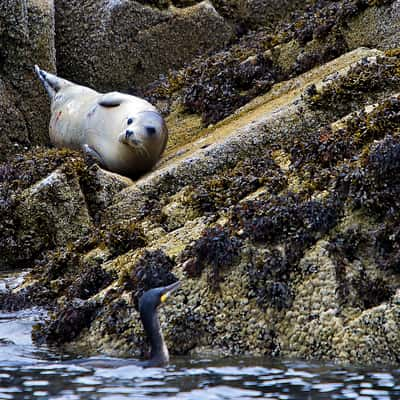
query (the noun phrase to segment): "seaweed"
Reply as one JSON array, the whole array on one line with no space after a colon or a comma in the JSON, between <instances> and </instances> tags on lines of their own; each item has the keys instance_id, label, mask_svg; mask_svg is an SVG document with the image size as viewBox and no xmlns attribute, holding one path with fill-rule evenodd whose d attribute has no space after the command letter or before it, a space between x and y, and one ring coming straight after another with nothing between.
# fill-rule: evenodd
<instances>
[{"instance_id":1,"label":"seaweed","mask_svg":"<svg viewBox=\"0 0 400 400\"><path fill-rule=\"evenodd\" d=\"M282 170L279 167L272 159L270 152L265 152L262 156L249 158L240 161L232 168L226 169L210 179L205 181L200 185L190 187L188 196L184 199L184 203L193 206L202 212L210 213L219 210L219 212L236 204L241 200L258 189L263 188L270 193L278 193L286 187L287 181Z\"/></svg>"},{"instance_id":2,"label":"seaweed","mask_svg":"<svg viewBox=\"0 0 400 400\"><path fill-rule=\"evenodd\" d=\"M32 331L32 338L36 344L41 344L45 343L58 345L58 346L76 339L84 329L89 327L91 323L94 319L99 306L95 302L79 300L66 305L58 310L46 324L39 324L35 325Z\"/></svg>"},{"instance_id":3,"label":"seaweed","mask_svg":"<svg viewBox=\"0 0 400 400\"><path fill-rule=\"evenodd\" d=\"M142 229L140 225L134 222L128 221L124 221L122 222L118 222L112 225L106 230L102 231L102 235L104 238L104 242L106 246L107 246L111 253L111 257L115 257L119 255L128 252L129 250L133 250L146 246L146 241L145 236Z\"/></svg>"},{"instance_id":4,"label":"seaweed","mask_svg":"<svg viewBox=\"0 0 400 400\"><path fill-rule=\"evenodd\" d=\"M249 297L254 297L261 308L265 309L270 306L275 308L280 311L283 309L290 308L293 300L293 290L291 286L290 279L291 267L282 251L275 248L262 255L262 261L258 262L254 259L247 267L247 271L249 282Z\"/></svg>"},{"instance_id":5,"label":"seaweed","mask_svg":"<svg viewBox=\"0 0 400 400\"><path fill-rule=\"evenodd\" d=\"M208 281L213 291L218 289L219 285L223 278L222 273L223 269L232 265L235 259L239 254L241 242L240 239L234 236L225 228L217 224L211 228L206 228L203 232L200 238L186 248L181 256L182 260L186 260L184 263L185 267L185 271L189 277L198 277L207 266L211 268L208 277Z\"/></svg>"},{"instance_id":6,"label":"seaweed","mask_svg":"<svg viewBox=\"0 0 400 400\"><path fill-rule=\"evenodd\" d=\"M174 262L161 250L144 250L136 261L129 270L122 274L119 280L119 284L124 291L128 291L132 293L134 304L137 310L139 299L143 293L151 288L165 286L173 283L177 281L175 275L171 272L174 266Z\"/></svg>"},{"instance_id":7,"label":"seaweed","mask_svg":"<svg viewBox=\"0 0 400 400\"><path fill-rule=\"evenodd\" d=\"M365 156L364 163L361 167L353 172L348 179L350 181L349 200L355 209L362 208L378 220L399 220L399 215L400 205L399 201L400 187L399 175L400 169L400 142L399 137L387 135L384 139L373 147L368 155Z\"/></svg>"},{"instance_id":8,"label":"seaweed","mask_svg":"<svg viewBox=\"0 0 400 400\"><path fill-rule=\"evenodd\" d=\"M373 99L383 88L392 89L400 87L400 61L394 57L387 56L364 59L352 66L346 74L331 80L317 91L314 85L307 89L303 97L312 109L334 110L337 118L354 111L355 106L360 106L360 100L365 97L361 96L367 94L369 100Z\"/></svg>"}]
</instances>

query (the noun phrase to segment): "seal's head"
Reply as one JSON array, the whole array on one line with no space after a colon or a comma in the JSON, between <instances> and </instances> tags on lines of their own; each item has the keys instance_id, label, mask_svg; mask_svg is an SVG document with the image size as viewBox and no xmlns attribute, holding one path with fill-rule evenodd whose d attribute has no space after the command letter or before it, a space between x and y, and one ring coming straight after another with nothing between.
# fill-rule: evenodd
<instances>
[{"instance_id":1,"label":"seal's head","mask_svg":"<svg viewBox=\"0 0 400 400\"><path fill-rule=\"evenodd\" d=\"M161 115L154 111L142 111L126 118L125 127L124 125L123 130L119 135L119 141L131 147L136 151L143 152L148 154L149 158L157 157L161 154L165 147L168 135L167 127ZM152 155L147 152L150 148Z\"/></svg>"}]
</instances>

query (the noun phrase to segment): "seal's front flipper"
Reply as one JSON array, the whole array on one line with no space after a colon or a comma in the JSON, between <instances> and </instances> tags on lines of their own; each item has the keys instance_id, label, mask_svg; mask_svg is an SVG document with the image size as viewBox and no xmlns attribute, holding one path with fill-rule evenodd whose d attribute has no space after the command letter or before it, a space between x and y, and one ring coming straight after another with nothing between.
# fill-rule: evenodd
<instances>
[{"instance_id":1,"label":"seal's front flipper","mask_svg":"<svg viewBox=\"0 0 400 400\"><path fill-rule=\"evenodd\" d=\"M109 92L111 93L107 93L100 97L99 101L98 99L98 104L104 107L115 107L119 106L122 102L126 101L126 96L128 96L122 93L116 92Z\"/></svg>"},{"instance_id":2,"label":"seal's front flipper","mask_svg":"<svg viewBox=\"0 0 400 400\"><path fill-rule=\"evenodd\" d=\"M57 77L57 76L40 69L36 64L35 67L35 71L40 80L45 88L51 100L59 90L67 86L72 85L70 81Z\"/></svg>"},{"instance_id":3,"label":"seal's front flipper","mask_svg":"<svg viewBox=\"0 0 400 400\"><path fill-rule=\"evenodd\" d=\"M106 169L106 165L103 159L99 153L87 144L84 144L82 147L85 157L86 161L88 165L91 165L95 163L100 165L101 167L105 167Z\"/></svg>"}]
</instances>

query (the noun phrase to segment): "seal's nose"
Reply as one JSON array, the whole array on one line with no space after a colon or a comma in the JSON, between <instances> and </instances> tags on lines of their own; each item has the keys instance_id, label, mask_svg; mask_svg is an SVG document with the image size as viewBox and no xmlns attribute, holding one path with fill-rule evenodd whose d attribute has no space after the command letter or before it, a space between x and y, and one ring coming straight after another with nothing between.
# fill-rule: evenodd
<instances>
[{"instance_id":1,"label":"seal's nose","mask_svg":"<svg viewBox=\"0 0 400 400\"><path fill-rule=\"evenodd\" d=\"M126 139L128 139L132 136L134 132L131 130L126 130L125 136L126 134Z\"/></svg>"}]
</instances>

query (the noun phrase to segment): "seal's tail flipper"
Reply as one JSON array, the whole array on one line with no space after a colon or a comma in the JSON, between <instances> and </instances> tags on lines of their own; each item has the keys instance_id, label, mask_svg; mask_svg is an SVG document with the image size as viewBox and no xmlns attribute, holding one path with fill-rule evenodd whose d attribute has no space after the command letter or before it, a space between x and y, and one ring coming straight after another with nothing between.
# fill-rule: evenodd
<instances>
[{"instance_id":1,"label":"seal's tail flipper","mask_svg":"<svg viewBox=\"0 0 400 400\"><path fill-rule=\"evenodd\" d=\"M46 90L51 100L60 89L72 84L72 83L64 79L57 77L57 76L40 69L36 64L35 67L35 71Z\"/></svg>"}]
</instances>

